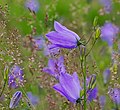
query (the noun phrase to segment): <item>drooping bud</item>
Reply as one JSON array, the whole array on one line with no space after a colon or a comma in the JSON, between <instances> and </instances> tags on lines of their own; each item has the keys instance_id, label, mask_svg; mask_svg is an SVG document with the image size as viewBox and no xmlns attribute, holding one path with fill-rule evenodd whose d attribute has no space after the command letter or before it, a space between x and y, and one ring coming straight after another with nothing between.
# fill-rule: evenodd
<instances>
[{"instance_id":1,"label":"drooping bud","mask_svg":"<svg viewBox=\"0 0 120 110\"><path fill-rule=\"evenodd\" d=\"M96 27L98 22L98 17L96 16L93 21L93 26Z\"/></svg>"},{"instance_id":2,"label":"drooping bud","mask_svg":"<svg viewBox=\"0 0 120 110\"><path fill-rule=\"evenodd\" d=\"M21 91L17 91L13 96L11 99L9 107L10 109L14 109L18 104L20 100L22 97L22 92Z\"/></svg>"}]
</instances>

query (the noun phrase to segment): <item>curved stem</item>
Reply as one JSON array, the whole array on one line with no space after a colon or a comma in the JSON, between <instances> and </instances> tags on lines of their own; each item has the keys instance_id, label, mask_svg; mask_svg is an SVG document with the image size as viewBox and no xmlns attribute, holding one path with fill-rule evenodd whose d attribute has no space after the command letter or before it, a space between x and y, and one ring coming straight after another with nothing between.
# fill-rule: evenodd
<instances>
[{"instance_id":1,"label":"curved stem","mask_svg":"<svg viewBox=\"0 0 120 110\"><path fill-rule=\"evenodd\" d=\"M93 31L90 36L85 45L87 45L91 39L93 34L95 33Z\"/></svg>"},{"instance_id":2,"label":"curved stem","mask_svg":"<svg viewBox=\"0 0 120 110\"><path fill-rule=\"evenodd\" d=\"M89 51L88 52L85 56L86 57L87 57L93 48L96 42L96 40L94 40L93 44Z\"/></svg>"},{"instance_id":3,"label":"curved stem","mask_svg":"<svg viewBox=\"0 0 120 110\"><path fill-rule=\"evenodd\" d=\"M32 109L33 110L35 110L35 108L33 104L31 102L23 88L21 86L21 90L22 92L26 98L29 104Z\"/></svg>"}]
</instances>

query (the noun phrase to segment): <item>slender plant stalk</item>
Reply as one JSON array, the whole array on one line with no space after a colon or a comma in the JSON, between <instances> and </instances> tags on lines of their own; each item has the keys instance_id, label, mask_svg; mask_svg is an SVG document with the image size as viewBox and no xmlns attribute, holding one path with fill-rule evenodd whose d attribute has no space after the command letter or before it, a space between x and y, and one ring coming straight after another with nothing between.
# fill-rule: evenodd
<instances>
[{"instance_id":1,"label":"slender plant stalk","mask_svg":"<svg viewBox=\"0 0 120 110\"><path fill-rule=\"evenodd\" d=\"M84 110L86 110L86 56L84 56Z\"/></svg>"},{"instance_id":2,"label":"slender plant stalk","mask_svg":"<svg viewBox=\"0 0 120 110\"><path fill-rule=\"evenodd\" d=\"M4 82L4 84L1 91L0 96L1 97L4 91L7 81L6 79Z\"/></svg>"},{"instance_id":3,"label":"slender plant stalk","mask_svg":"<svg viewBox=\"0 0 120 110\"><path fill-rule=\"evenodd\" d=\"M93 48L96 42L96 40L94 40L93 44L89 51L88 52L85 56L86 57L87 57Z\"/></svg>"},{"instance_id":4,"label":"slender plant stalk","mask_svg":"<svg viewBox=\"0 0 120 110\"><path fill-rule=\"evenodd\" d=\"M82 71L84 83L84 103L83 104L84 110L86 110L86 57L84 51L83 52L81 56L80 54L80 63ZM79 49L80 51L80 47L79 45Z\"/></svg>"},{"instance_id":5,"label":"slender plant stalk","mask_svg":"<svg viewBox=\"0 0 120 110\"><path fill-rule=\"evenodd\" d=\"M35 108L33 104L31 102L26 94L26 93L23 88L22 86L21 89L21 90L24 95L29 103L32 109L33 110L35 110Z\"/></svg>"}]
</instances>

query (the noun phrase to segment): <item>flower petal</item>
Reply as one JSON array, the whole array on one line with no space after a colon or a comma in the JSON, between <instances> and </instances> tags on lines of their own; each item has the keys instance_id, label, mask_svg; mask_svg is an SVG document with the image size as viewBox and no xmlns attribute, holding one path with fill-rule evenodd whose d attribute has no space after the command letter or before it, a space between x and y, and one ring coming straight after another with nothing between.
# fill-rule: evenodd
<instances>
[{"instance_id":1,"label":"flower petal","mask_svg":"<svg viewBox=\"0 0 120 110\"><path fill-rule=\"evenodd\" d=\"M60 79L60 83L66 93L67 94L74 99L78 100L76 99L80 98L80 89L79 91L78 87L74 86L77 84L71 75L70 75L66 73L67 74L63 74L61 73ZM78 95L78 93L79 93L79 94Z\"/></svg>"},{"instance_id":2,"label":"flower petal","mask_svg":"<svg viewBox=\"0 0 120 110\"><path fill-rule=\"evenodd\" d=\"M98 98L97 97L98 90L97 87L89 91L88 92L88 100L91 101L94 99Z\"/></svg>"},{"instance_id":3,"label":"flower petal","mask_svg":"<svg viewBox=\"0 0 120 110\"><path fill-rule=\"evenodd\" d=\"M74 37L68 34L64 33L60 33L53 31L51 32L50 32L47 34L46 35L49 41L56 45L60 47L67 48L76 48L77 46L77 39Z\"/></svg>"},{"instance_id":4,"label":"flower petal","mask_svg":"<svg viewBox=\"0 0 120 110\"><path fill-rule=\"evenodd\" d=\"M67 94L66 93L60 84L57 84L52 87L63 96L65 97L70 101L74 103L76 102L76 100L72 98Z\"/></svg>"},{"instance_id":5,"label":"flower petal","mask_svg":"<svg viewBox=\"0 0 120 110\"><path fill-rule=\"evenodd\" d=\"M57 32L62 33L67 33L65 34L69 35L78 40L80 40L80 37L74 32L68 29L64 26L62 26L59 22L55 21L54 23L54 27ZM68 35L68 37L69 37L69 36Z\"/></svg>"}]
</instances>

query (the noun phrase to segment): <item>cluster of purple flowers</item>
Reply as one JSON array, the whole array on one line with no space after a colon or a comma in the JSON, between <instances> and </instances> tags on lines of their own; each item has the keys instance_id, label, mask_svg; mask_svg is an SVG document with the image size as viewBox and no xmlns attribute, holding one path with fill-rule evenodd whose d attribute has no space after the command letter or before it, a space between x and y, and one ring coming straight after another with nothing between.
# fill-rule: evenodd
<instances>
[{"instance_id":1,"label":"cluster of purple flowers","mask_svg":"<svg viewBox=\"0 0 120 110\"><path fill-rule=\"evenodd\" d=\"M55 90L71 102L75 104L76 103L81 103L82 100L84 100L84 93L83 95L84 89L82 81L81 84L77 73L75 71L72 75L68 73L67 72L65 68L64 62L64 58L65 57L61 56L58 58L50 58L48 61L48 66L43 68L43 72L47 73L56 78L58 82L58 83L53 86L54 91ZM80 44L80 38L77 34L63 26L59 23L56 21L55 20L54 25L55 31L50 32L47 34L46 35L47 39L52 43L50 44L46 44L44 38L42 37L36 39L32 39L32 45L34 49L38 50L43 49L45 55L54 55L59 53L60 49L61 48L65 48L70 49L77 48ZM10 69L8 83L10 88L16 88L22 85L23 85L24 80L23 75L23 71L19 66L15 65ZM113 44L113 40L116 36L118 32L118 28L112 24L110 23L106 23L101 29L101 38L106 41L107 41L109 46L112 46ZM89 77L86 78L86 90L87 102L91 102L93 100L97 98L98 94L98 89L95 84L96 82L96 74L95 76L94 74ZM22 96L22 92L18 91L13 95L13 96L10 103L10 107L8 107L12 109L15 108L17 106ZM113 90L109 92L109 94L111 98L116 104L120 104L120 89L118 88L114 88ZM39 98L37 96L33 96L31 92L28 92L27 95L33 105L35 105L39 102ZM108 69L106 69L103 74L104 84L106 84L107 83L110 76L110 70ZM104 107L105 103L105 97L103 96L101 96L99 100L102 107ZM104 100L104 102L100 101L103 100Z\"/></svg>"},{"instance_id":2,"label":"cluster of purple flowers","mask_svg":"<svg viewBox=\"0 0 120 110\"><path fill-rule=\"evenodd\" d=\"M73 75L68 74L65 69L63 57L62 55L60 58L56 59L49 59L48 63L48 67L43 68L43 71L47 73L48 73L56 78L59 82L59 83L54 85L53 88L63 96L67 98L70 102L75 103L80 103L80 99L81 101L84 97L85 96L80 96L80 92L83 91L83 87L80 84L79 78L76 72L73 73ZM56 46L61 48L65 48L69 49L76 48L79 44L80 38L77 34L63 26L59 23L56 21L55 20L54 25L55 31L50 32L47 34L46 35L49 41ZM90 101L91 101L97 97L97 92L98 92L97 88L90 88L88 87L87 92L87 100ZM90 80L86 82L89 83L85 86L88 86L89 86ZM91 79L90 77L89 79Z\"/></svg>"}]
</instances>

